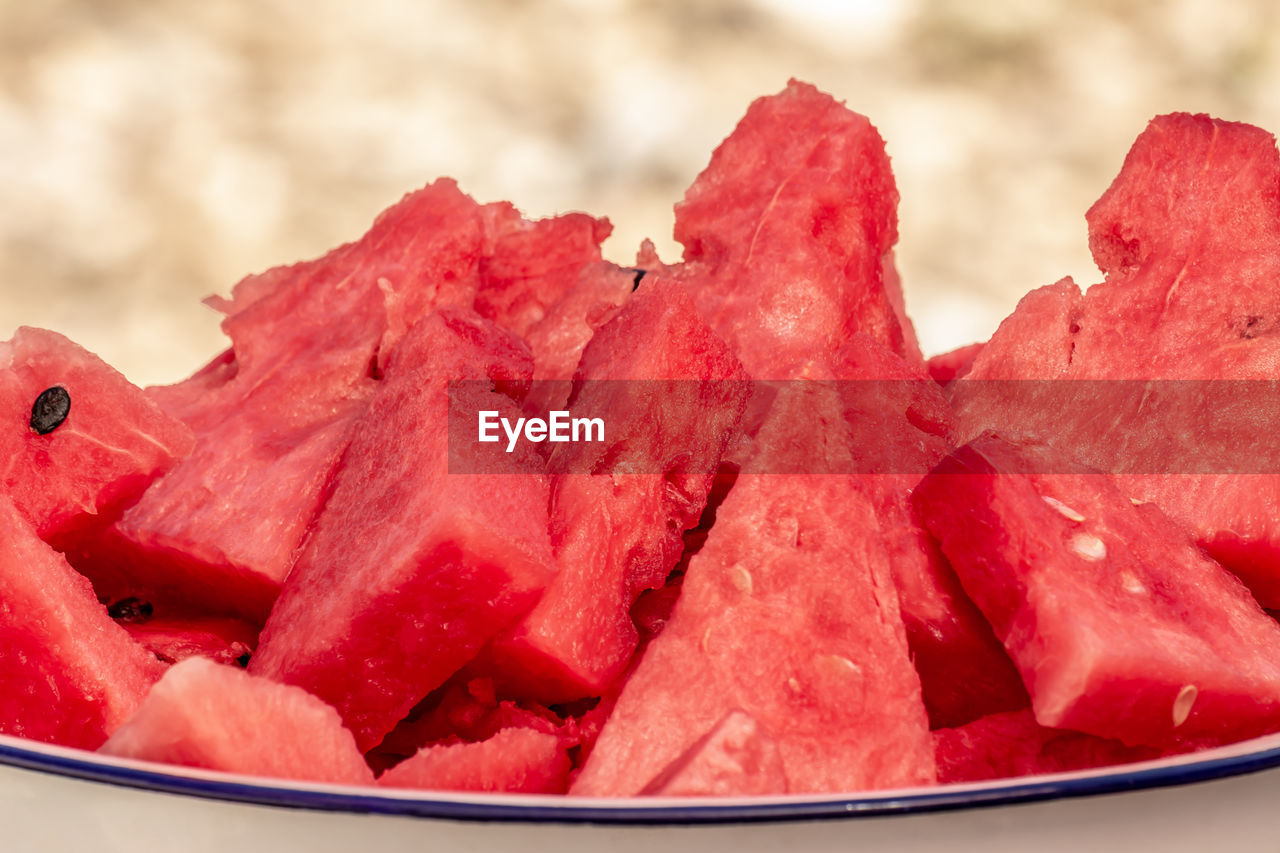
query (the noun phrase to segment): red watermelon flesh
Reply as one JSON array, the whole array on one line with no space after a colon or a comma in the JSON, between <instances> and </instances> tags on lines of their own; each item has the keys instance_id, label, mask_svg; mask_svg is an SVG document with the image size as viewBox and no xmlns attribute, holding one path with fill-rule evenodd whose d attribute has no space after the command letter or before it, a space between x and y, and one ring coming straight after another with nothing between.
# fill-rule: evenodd
<instances>
[{"instance_id":1,"label":"red watermelon flesh","mask_svg":"<svg viewBox=\"0 0 1280 853\"><path fill-rule=\"evenodd\" d=\"M932 727L956 726L990 713L1024 707L1029 701L1020 676L979 610L971 602L909 500L911 491L925 473L953 449L954 415L940 390L922 368L904 361L866 334L852 335L835 355L833 374L838 377L855 454L861 457L858 470L885 472L866 477L862 486L876 500L878 519L889 556L913 662L921 679L924 700Z\"/></svg>"},{"instance_id":2,"label":"red watermelon flesh","mask_svg":"<svg viewBox=\"0 0 1280 853\"><path fill-rule=\"evenodd\" d=\"M0 431L0 490L9 495L20 512L33 524L38 535L62 548L82 545L142 494L146 487L192 448L191 430L162 412L142 391L98 358L56 332L22 326L9 342L0 343L0 407L6 414L6 424ZM33 406L45 391L55 386L65 389L69 403L65 418L40 435L32 426Z\"/></svg>"},{"instance_id":3,"label":"red watermelon flesh","mask_svg":"<svg viewBox=\"0 0 1280 853\"><path fill-rule=\"evenodd\" d=\"M392 354L382 386L353 432L353 440L336 475L334 489L266 625L249 670L305 688L339 710L363 751L373 747L423 698L468 661L491 636L519 619L537 600L554 569L547 529L548 483L540 473L542 462L530 449L499 473L485 476L450 475L450 452L465 454L472 445L450 448L448 410L454 404L470 411L493 408L514 419L517 404L503 395L465 384L463 396L450 401L447 378L509 383L528 380L532 363L526 347L508 333L470 312L441 311L417 323Z\"/></svg>"},{"instance_id":4,"label":"red watermelon flesh","mask_svg":"<svg viewBox=\"0 0 1280 853\"><path fill-rule=\"evenodd\" d=\"M758 723L745 710L732 710L706 735L693 744L684 754L655 777L640 793L655 796L731 796L776 794L786 792L788 784L779 748L776 742L762 731Z\"/></svg>"},{"instance_id":5,"label":"red watermelon flesh","mask_svg":"<svg viewBox=\"0 0 1280 853\"><path fill-rule=\"evenodd\" d=\"M202 656L223 664L246 665L256 645L258 632L255 626L242 620L216 617L169 618L163 617L132 618L116 616L117 621L135 641L151 652L161 661L172 664L196 656ZM116 602L108 611L115 614L120 603Z\"/></svg>"},{"instance_id":6,"label":"red watermelon flesh","mask_svg":"<svg viewBox=\"0 0 1280 853\"><path fill-rule=\"evenodd\" d=\"M663 631L651 642L627 682L571 793L606 796L634 796L737 709L755 719L762 737L775 741L783 765L786 790L792 793L863 790L932 782L933 752L918 678L911 665L891 571L871 499L862 492L857 477L837 474L741 475L721 505L705 545L690 561L679 600ZM784 418L767 419L759 434L758 452L778 454L775 466L785 465L787 454L811 454L812 427ZM832 470L846 470L853 448L837 438L842 405L829 399L826 457ZM792 383L781 394L831 394L825 386ZM759 775L747 774L743 782L756 791Z\"/></svg>"},{"instance_id":7,"label":"red watermelon flesh","mask_svg":"<svg viewBox=\"0 0 1280 853\"><path fill-rule=\"evenodd\" d=\"M963 376L969 371L978 355L984 347L984 343L979 342L964 346L930 357L926 363L929 374L937 382L942 385L946 385L952 381Z\"/></svg>"},{"instance_id":8,"label":"red watermelon flesh","mask_svg":"<svg viewBox=\"0 0 1280 853\"><path fill-rule=\"evenodd\" d=\"M735 130L717 149L676 210L675 238L683 244L686 266L710 277L710 283L693 291L700 312L737 353L754 379L792 376L798 365L830 355L851 331L864 331L912 363L924 363L910 323L905 314L891 250L897 238L897 191L882 140L869 121L808 84L792 81L782 93L755 101Z\"/></svg>"},{"instance_id":9,"label":"red watermelon flesh","mask_svg":"<svg viewBox=\"0 0 1280 853\"><path fill-rule=\"evenodd\" d=\"M1175 524L1150 503L1137 506L1106 477L1066 462L1046 448L1014 444L989 434L957 450L920 484L913 495L931 532L936 536L969 595L983 611L1023 676L1039 724L1155 747L1222 743L1280 729L1280 627L1262 611L1237 579L1198 550Z\"/></svg>"},{"instance_id":10,"label":"red watermelon flesh","mask_svg":"<svg viewBox=\"0 0 1280 853\"><path fill-rule=\"evenodd\" d=\"M213 300L227 315L222 326L233 341L233 356L221 357L186 383L156 392L155 398L189 423L197 434L196 452L156 484L119 524L124 553L118 560L143 588L151 586L215 610L232 611L261 621L294 561L300 541L323 504L330 477L346 445L352 421L363 412L393 345L412 323L438 305L470 305L478 285L477 268L482 247L481 208L450 181L440 181L412 194L382 214L362 240L337 248L320 259L268 271L240 282L231 300Z\"/></svg>"},{"instance_id":11,"label":"red watermelon flesh","mask_svg":"<svg viewBox=\"0 0 1280 853\"><path fill-rule=\"evenodd\" d=\"M1159 758L1161 751L1151 747L1127 746L1121 742L1072 731L1041 726L1028 708L988 715L960 727L940 729L934 732L939 783L969 782L1081 770Z\"/></svg>"},{"instance_id":12,"label":"red watermelon flesh","mask_svg":"<svg viewBox=\"0 0 1280 853\"><path fill-rule=\"evenodd\" d=\"M69 746L95 749L134 711L153 682L161 675L164 666L112 621L85 578L74 571L61 556L40 539L9 497L0 493L0 635L0 733Z\"/></svg>"},{"instance_id":13,"label":"red watermelon flesh","mask_svg":"<svg viewBox=\"0 0 1280 853\"><path fill-rule=\"evenodd\" d=\"M573 213L532 221L524 219L510 203L502 202L483 206L486 248L479 265L479 286L473 306L481 315L503 326L522 338L528 338L530 330L546 316L548 310L572 291L585 267L601 262L600 244L613 229L608 220L595 218L582 213Z\"/></svg>"},{"instance_id":14,"label":"red watermelon flesh","mask_svg":"<svg viewBox=\"0 0 1280 853\"><path fill-rule=\"evenodd\" d=\"M576 377L581 383L570 405L575 416L601 417L608 426L605 442L561 444L551 455L548 469L558 472L552 484L551 531L558 572L541 601L520 624L499 638L490 651L501 682L520 695L550 703L600 695L622 673L640 638L628 612L642 591L662 586L683 551L682 533L697 524L724 451L735 434L749 391L741 366L718 337L701 322L686 291L675 282L648 278L615 318L599 330L585 349Z\"/></svg>"},{"instance_id":15,"label":"red watermelon flesh","mask_svg":"<svg viewBox=\"0 0 1280 853\"><path fill-rule=\"evenodd\" d=\"M1177 113L1156 118L1137 139L1114 183L1088 213L1090 246L1107 279L1082 294L1069 281L1029 294L974 361L966 379L1273 380L1280 368L1280 318L1274 310L1274 283L1280 275L1280 160L1272 136L1256 127ZM1014 399L995 399L988 382L957 382L952 390L968 438L989 428L1046 442L1105 472L1128 471L1121 488L1137 497L1151 500L1192 531L1203 546L1243 578L1265 606L1280 606L1280 476L1268 465L1252 477L1200 471L1195 465L1167 472L1169 451L1146 446L1168 436L1186 435L1188 459L1210 461L1240 459L1247 473L1252 451L1274 459L1275 445L1257 433L1211 428L1208 424L1269 422L1277 413L1272 398L1251 400L1244 391L1225 414L1220 408L1232 402L1210 393L1201 402L1189 397L1176 407L1122 411L1114 399L1077 401L1068 411L1043 397L1059 392L1032 386ZM1251 408L1269 403L1265 417Z\"/></svg>"},{"instance_id":16,"label":"red watermelon flesh","mask_svg":"<svg viewBox=\"0 0 1280 853\"><path fill-rule=\"evenodd\" d=\"M492 678L474 676L469 665L421 701L365 758L377 772L395 765L415 754L424 746L462 742L485 741L504 729L514 727L527 728L559 736L566 741L566 747L576 745L572 738L571 725L565 718L540 705L498 698Z\"/></svg>"},{"instance_id":17,"label":"red watermelon flesh","mask_svg":"<svg viewBox=\"0 0 1280 853\"><path fill-rule=\"evenodd\" d=\"M169 668L136 711L99 749L104 754L236 773L342 784L371 784L374 777L334 709L300 689L254 676L237 667L223 665L202 657L192 657Z\"/></svg>"},{"instance_id":18,"label":"red watermelon flesh","mask_svg":"<svg viewBox=\"0 0 1280 853\"><path fill-rule=\"evenodd\" d=\"M427 746L416 754L380 776L377 783L388 787L489 792L556 794L564 793L568 784L570 762L563 745L555 735L527 728L505 728L485 741Z\"/></svg>"},{"instance_id":19,"label":"red watermelon flesh","mask_svg":"<svg viewBox=\"0 0 1280 853\"><path fill-rule=\"evenodd\" d=\"M601 262L583 268L575 286L548 308L542 319L532 325L525 336L534 358L534 383L525 401L525 410L542 417L548 411L564 409L572 391L572 380L584 350L596 331L616 315L638 284L639 271Z\"/></svg>"}]
</instances>

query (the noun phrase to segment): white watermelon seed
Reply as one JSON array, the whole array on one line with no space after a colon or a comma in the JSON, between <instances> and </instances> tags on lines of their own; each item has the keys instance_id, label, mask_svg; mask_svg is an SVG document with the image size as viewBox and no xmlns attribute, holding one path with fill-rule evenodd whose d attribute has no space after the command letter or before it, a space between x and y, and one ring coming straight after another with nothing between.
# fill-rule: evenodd
<instances>
[{"instance_id":1,"label":"white watermelon seed","mask_svg":"<svg viewBox=\"0 0 1280 853\"><path fill-rule=\"evenodd\" d=\"M1086 560L1093 562L1099 561L1106 558L1107 552L1105 543L1094 535L1086 533L1077 533L1070 541L1069 546L1074 553Z\"/></svg>"},{"instance_id":2,"label":"white watermelon seed","mask_svg":"<svg viewBox=\"0 0 1280 853\"><path fill-rule=\"evenodd\" d=\"M730 570L729 577L731 584L740 592L746 595L751 595L753 591L753 578L750 572L740 565L735 564Z\"/></svg>"},{"instance_id":3,"label":"white watermelon seed","mask_svg":"<svg viewBox=\"0 0 1280 853\"><path fill-rule=\"evenodd\" d=\"M794 676L788 679L787 683L790 689L796 693L800 693L802 689L802 685Z\"/></svg>"},{"instance_id":4,"label":"white watermelon seed","mask_svg":"<svg viewBox=\"0 0 1280 853\"><path fill-rule=\"evenodd\" d=\"M1129 499L1132 505L1136 507L1144 505L1150 502L1149 501L1142 499L1131 497Z\"/></svg>"},{"instance_id":5,"label":"white watermelon seed","mask_svg":"<svg viewBox=\"0 0 1280 853\"><path fill-rule=\"evenodd\" d=\"M827 655L826 658L828 660L838 668L853 674L861 674L862 670L855 662L846 657L839 655Z\"/></svg>"},{"instance_id":6,"label":"white watermelon seed","mask_svg":"<svg viewBox=\"0 0 1280 853\"><path fill-rule=\"evenodd\" d=\"M1182 725L1187 719L1198 696L1198 688L1192 684L1182 686L1175 699L1172 708L1173 727L1177 728Z\"/></svg>"},{"instance_id":7,"label":"white watermelon seed","mask_svg":"<svg viewBox=\"0 0 1280 853\"><path fill-rule=\"evenodd\" d=\"M1136 594L1141 594L1147 592L1147 588L1138 577L1128 571L1126 571L1121 574L1122 587L1127 591Z\"/></svg>"},{"instance_id":8,"label":"white watermelon seed","mask_svg":"<svg viewBox=\"0 0 1280 853\"><path fill-rule=\"evenodd\" d=\"M1051 496L1042 496L1043 501L1063 516L1069 520L1077 523L1085 521L1086 517L1061 501Z\"/></svg>"}]
</instances>

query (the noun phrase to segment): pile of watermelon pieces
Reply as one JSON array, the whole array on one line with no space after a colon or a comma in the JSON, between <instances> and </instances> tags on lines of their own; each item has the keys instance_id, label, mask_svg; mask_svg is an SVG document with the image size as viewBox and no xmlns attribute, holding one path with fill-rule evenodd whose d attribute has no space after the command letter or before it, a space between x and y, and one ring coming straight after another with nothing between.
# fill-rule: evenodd
<instances>
[{"instance_id":1,"label":"pile of watermelon pieces","mask_svg":"<svg viewBox=\"0 0 1280 853\"><path fill-rule=\"evenodd\" d=\"M229 298L213 298L231 346L186 381L143 390L56 332L22 328L0 351L0 733L143 760L338 784L625 797L634 795L775 795L888 789L1090 768L1194 751L1280 730L1280 472L1179 471L1161 467L1165 445L1149 439L1176 423L1185 444L1228 455L1272 430L1223 430L1212 396L1116 406L1104 383L1280 379L1280 157L1270 134L1184 113L1155 118L1136 141L1113 185L1088 212L1089 244L1105 279L1084 292L1069 279L1030 292L987 342L926 360L906 313L894 253L898 195L882 139L868 120L805 83L755 101L675 209L683 259L664 263L647 242L624 268L601 258L609 222L577 212L530 222L508 203L481 204L439 179L380 215L362 238L300 263L240 281ZM513 421L558 410L606 419L601 442L521 443L507 455L451 430L451 415L489 410ZM1069 406L1055 389L1105 389L1076 395Z\"/></svg>"}]
</instances>

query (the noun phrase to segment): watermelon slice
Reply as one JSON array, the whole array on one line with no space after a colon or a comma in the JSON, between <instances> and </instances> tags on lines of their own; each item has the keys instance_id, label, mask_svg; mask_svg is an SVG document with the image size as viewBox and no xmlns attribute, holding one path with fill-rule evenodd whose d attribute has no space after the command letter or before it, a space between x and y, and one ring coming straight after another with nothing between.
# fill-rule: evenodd
<instances>
[{"instance_id":1,"label":"watermelon slice","mask_svg":"<svg viewBox=\"0 0 1280 853\"><path fill-rule=\"evenodd\" d=\"M527 348L510 334L470 312L440 311L414 326L392 354L380 390L357 425L330 498L263 631L250 671L303 687L338 709L363 752L376 745L416 704L468 661L492 635L514 623L536 602L553 571L547 523L548 487L539 458L530 450L496 475L450 476L450 453L465 454L475 443L449 447L449 406L473 412L493 408L514 419L517 403L492 389L492 383L528 383L532 364ZM447 379L489 380L485 389L463 382L468 397L449 400Z\"/></svg>"},{"instance_id":2,"label":"watermelon slice","mask_svg":"<svg viewBox=\"0 0 1280 853\"><path fill-rule=\"evenodd\" d=\"M216 617L141 617L120 614L127 610L135 612L139 605L146 605L136 598L113 603L108 611L132 638L165 663L175 663L193 656L203 656L224 664L246 666L256 645L258 631L254 626L242 620Z\"/></svg>"},{"instance_id":3,"label":"watermelon slice","mask_svg":"<svg viewBox=\"0 0 1280 853\"><path fill-rule=\"evenodd\" d=\"M147 486L193 447L190 429L164 413L127 379L93 355L56 332L22 326L9 342L0 343L0 408L5 414L5 424L0 430L0 491L7 493L41 538L56 543L60 549L83 547L143 493ZM33 409L43 410L38 419Z\"/></svg>"},{"instance_id":4,"label":"watermelon slice","mask_svg":"<svg viewBox=\"0 0 1280 853\"><path fill-rule=\"evenodd\" d=\"M691 558L673 615L640 660L570 793L588 795L635 796L673 764L717 746L716 728L735 710L754 719L762 743L775 743L784 773L768 772L777 792L852 791L932 782L933 748L917 675L911 665L892 575L871 499L862 492L856 476L820 473L807 475L740 475L719 509L704 547ZM777 416L766 421L758 435L757 452L774 454L771 465L780 471L796 453L811 459L812 426ZM842 402L824 384L788 383L779 394L825 395L828 424L841 425ZM825 452L831 471L847 470L854 449L831 428ZM759 792L760 772L737 774L745 790ZM733 793L725 777L716 777L715 793ZM811 399L809 411L824 408Z\"/></svg>"},{"instance_id":5,"label":"watermelon slice","mask_svg":"<svg viewBox=\"0 0 1280 853\"><path fill-rule=\"evenodd\" d=\"M1023 676L1038 723L1157 748L1224 743L1280 729L1280 625L1265 614L1238 580L1194 546L1182 531L1152 504L1136 505L1106 477L1062 459L1046 448L1012 443L989 434L958 449L919 485L913 496L967 591L986 616Z\"/></svg>"},{"instance_id":6,"label":"watermelon slice","mask_svg":"<svg viewBox=\"0 0 1280 853\"><path fill-rule=\"evenodd\" d=\"M571 763L560 740L554 735L532 729L514 727L504 729L485 741L472 743L446 744L425 747L416 754L379 777L378 784L390 787L491 792L557 794L566 791Z\"/></svg>"},{"instance_id":7,"label":"watermelon slice","mask_svg":"<svg viewBox=\"0 0 1280 853\"><path fill-rule=\"evenodd\" d=\"M939 783L969 782L1080 770L1129 763L1157 758L1162 753L1155 748L1126 746L1120 742L1068 730L1048 728L1037 723L1030 708L987 715L960 727L941 729L934 732Z\"/></svg>"},{"instance_id":8,"label":"watermelon slice","mask_svg":"<svg viewBox=\"0 0 1280 853\"><path fill-rule=\"evenodd\" d=\"M382 214L364 237L317 260L275 269L240 282L231 300L213 300L227 315L222 326L233 341L233 355L220 357L186 383L154 392L161 405L190 424L197 434L196 451L145 494L121 521L118 565L138 582L118 594L169 598L208 610L244 615L261 623L293 564L301 540L323 504L334 469L349 439L351 424L364 412L393 346L411 325L438 305L470 306L478 286L477 264L483 247L480 207L446 180L412 194Z\"/></svg>"},{"instance_id":9,"label":"watermelon slice","mask_svg":"<svg viewBox=\"0 0 1280 853\"><path fill-rule=\"evenodd\" d=\"M1193 532L1198 542L1244 579L1264 606L1280 607L1280 477L1275 466L1276 450L1269 426L1280 413L1268 385L1280 363L1280 320L1275 311L1274 283L1280 276L1280 161L1273 136L1256 127L1176 113L1154 119L1136 141L1114 183L1088 213L1090 249L1107 279L1082 293L1069 279L1028 295L985 346L962 381L950 386L966 439L989 429L1046 443L1099 470L1123 473L1121 489L1136 497L1151 500ZM1185 392L1180 404L1154 408L1145 394L1129 394L1123 383L1063 405L1058 382L1027 383L1007 397L990 380L1046 380L1209 380L1202 400ZM1240 384L1229 394L1215 392L1215 380L1264 380L1257 394ZM1230 473L1236 460L1248 477ZM1169 440L1186 440L1171 450Z\"/></svg>"},{"instance_id":10,"label":"watermelon slice","mask_svg":"<svg viewBox=\"0 0 1280 853\"><path fill-rule=\"evenodd\" d=\"M567 749L576 745L573 723L543 706L533 703L499 699L492 678L473 676L469 667L462 670L418 704L365 758L377 772L397 765L426 746L462 742L486 741L504 729L513 728L531 729L560 737Z\"/></svg>"},{"instance_id":11,"label":"watermelon slice","mask_svg":"<svg viewBox=\"0 0 1280 853\"><path fill-rule=\"evenodd\" d=\"M927 361L927 368L930 375L938 384L945 385L967 373L984 347L984 343L980 342L960 347L953 350L930 357Z\"/></svg>"},{"instance_id":12,"label":"watermelon slice","mask_svg":"<svg viewBox=\"0 0 1280 853\"><path fill-rule=\"evenodd\" d=\"M609 428L603 442L561 444L550 458L550 470L558 472L552 486L551 529L558 573L539 603L520 624L497 639L489 653L493 669L511 692L549 704L601 695L623 671L640 638L628 612L642 591L662 586L683 551L682 533L697 524L724 451L735 434L749 391L741 365L699 318L688 295L677 282L645 279L637 294L588 344L578 369L579 386L571 403L574 416L601 418Z\"/></svg>"},{"instance_id":13,"label":"watermelon slice","mask_svg":"<svg viewBox=\"0 0 1280 853\"><path fill-rule=\"evenodd\" d=\"M913 662L921 680L924 701L934 728L960 725L987 714L1024 707L1030 702L1018 673L979 610L971 602L908 499L923 473L941 461L953 447L954 416L940 389L920 367L904 361L868 335L856 333L836 351L832 371L837 377L859 470L883 472L866 477L861 487L876 500L878 520L888 552Z\"/></svg>"},{"instance_id":14,"label":"watermelon slice","mask_svg":"<svg viewBox=\"0 0 1280 853\"><path fill-rule=\"evenodd\" d=\"M721 144L676 209L675 239L684 245L684 276L710 279L692 290L700 312L740 358L751 376L758 379L787 378L810 360L828 357L852 331L863 331L915 365L924 362L905 310L891 251L897 237L897 193L883 141L869 121L808 84L791 81L782 93L755 101L732 134Z\"/></svg>"},{"instance_id":15,"label":"watermelon slice","mask_svg":"<svg viewBox=\"0 0 1280 853\"><path fill-rule=\"evenodd\" d=\"M474 306L481 315L503 326L522 338L528 338L530 330L543 319L550 308L566 296L575 286L584 268L601 262L600 244L613 229L609 222L579 212L533 221L525 220L511 204L502 202L483 206L486 248L479 264L479 284Z\"/></svg>"},{"instance_id":16,"label":"watermelon slice","mask_svg":"<svg viewBox=\"0 0 1280 853\"><path fill-rule=\"evenodd\" d=\"M541 320L532 326L525 337L534 357L534 383L525 399L525 411L541 416L548 412L565 408L573 388L572 380L584 350L596 331L614 317L638 285L639 272L602 262L584 267L575 286L559 300L550 306Z\"/></svg>"},{"instance_id":17,"label":"watermelon slice","mask_svg":"<svg viewBox=\"0 0 1280 853\"><path fill-rule=\"evenodd\" d=\"M226 666L201 657L194 657L172 666L152 689L136 712L99 749L109 755L238 773L344 784L372 784L373 776L335 711L304 691L250 675L238 667Z\"/></svg>"},{"instance_id":18,"label":"watermelon slice","mask_svg":"<svg viewBox=\"0 0 1280 853\"><path fill-rule=\"evenodd\" d=\"M73 570L62 557L37 537L34 529L8 496L0 494L0 625L0 733L94 750L134 711L151 685L163 673L163 666L113 622L95 596L89 582Z\"/></svg>"},{"instance_id":19,"label":"watermelon slice","mask_svg":"<svg viewBox=\"0 0 1280 853\"><path fill-rule=\"evenodd\" d=\"M759 724L745 711L733 709L715 727L651 781L639 794L658 796L724 796L781 793L787 791L786 773L777 743L761 731Z\"/></svg>"}]
</instances>

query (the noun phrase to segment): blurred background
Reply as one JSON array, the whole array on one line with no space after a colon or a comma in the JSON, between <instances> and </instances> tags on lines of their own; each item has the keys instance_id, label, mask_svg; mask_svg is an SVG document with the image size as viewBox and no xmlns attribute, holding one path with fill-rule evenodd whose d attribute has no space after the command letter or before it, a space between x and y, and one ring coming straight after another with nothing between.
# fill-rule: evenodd
<instances>
[{"instance_id":1,"label":"blurred background","mask_svg":"<svg viewBox=\"0 0 1280 853\"><path fill-rule=\"evenodd\" d=\"M141 0L0 0L0 337L22 323L54 327L93 349L140 384L176 381L223 347L217 315L198 301L256 270L316 255L362 234L378 211L436 176L450 175L480 201L511 199L530 217L577 209L608 216L616 226L605 253L626 264L646 235L673 261L672 207L755 96L780 90L790 76L811 81L871 118L887 141L902 197L899 257L909 309L930 354L986 337L1026 290L1071 274L1084 285L1100 277L1089 257L1083 213L1111 182L1132 140L1154 114L1175 110L1203 111L1280 130L1280 6L1267 2L1007 2L823 0L473 0L455 3L388 0L229 3Z\"/></svg>"}]
</instances>

